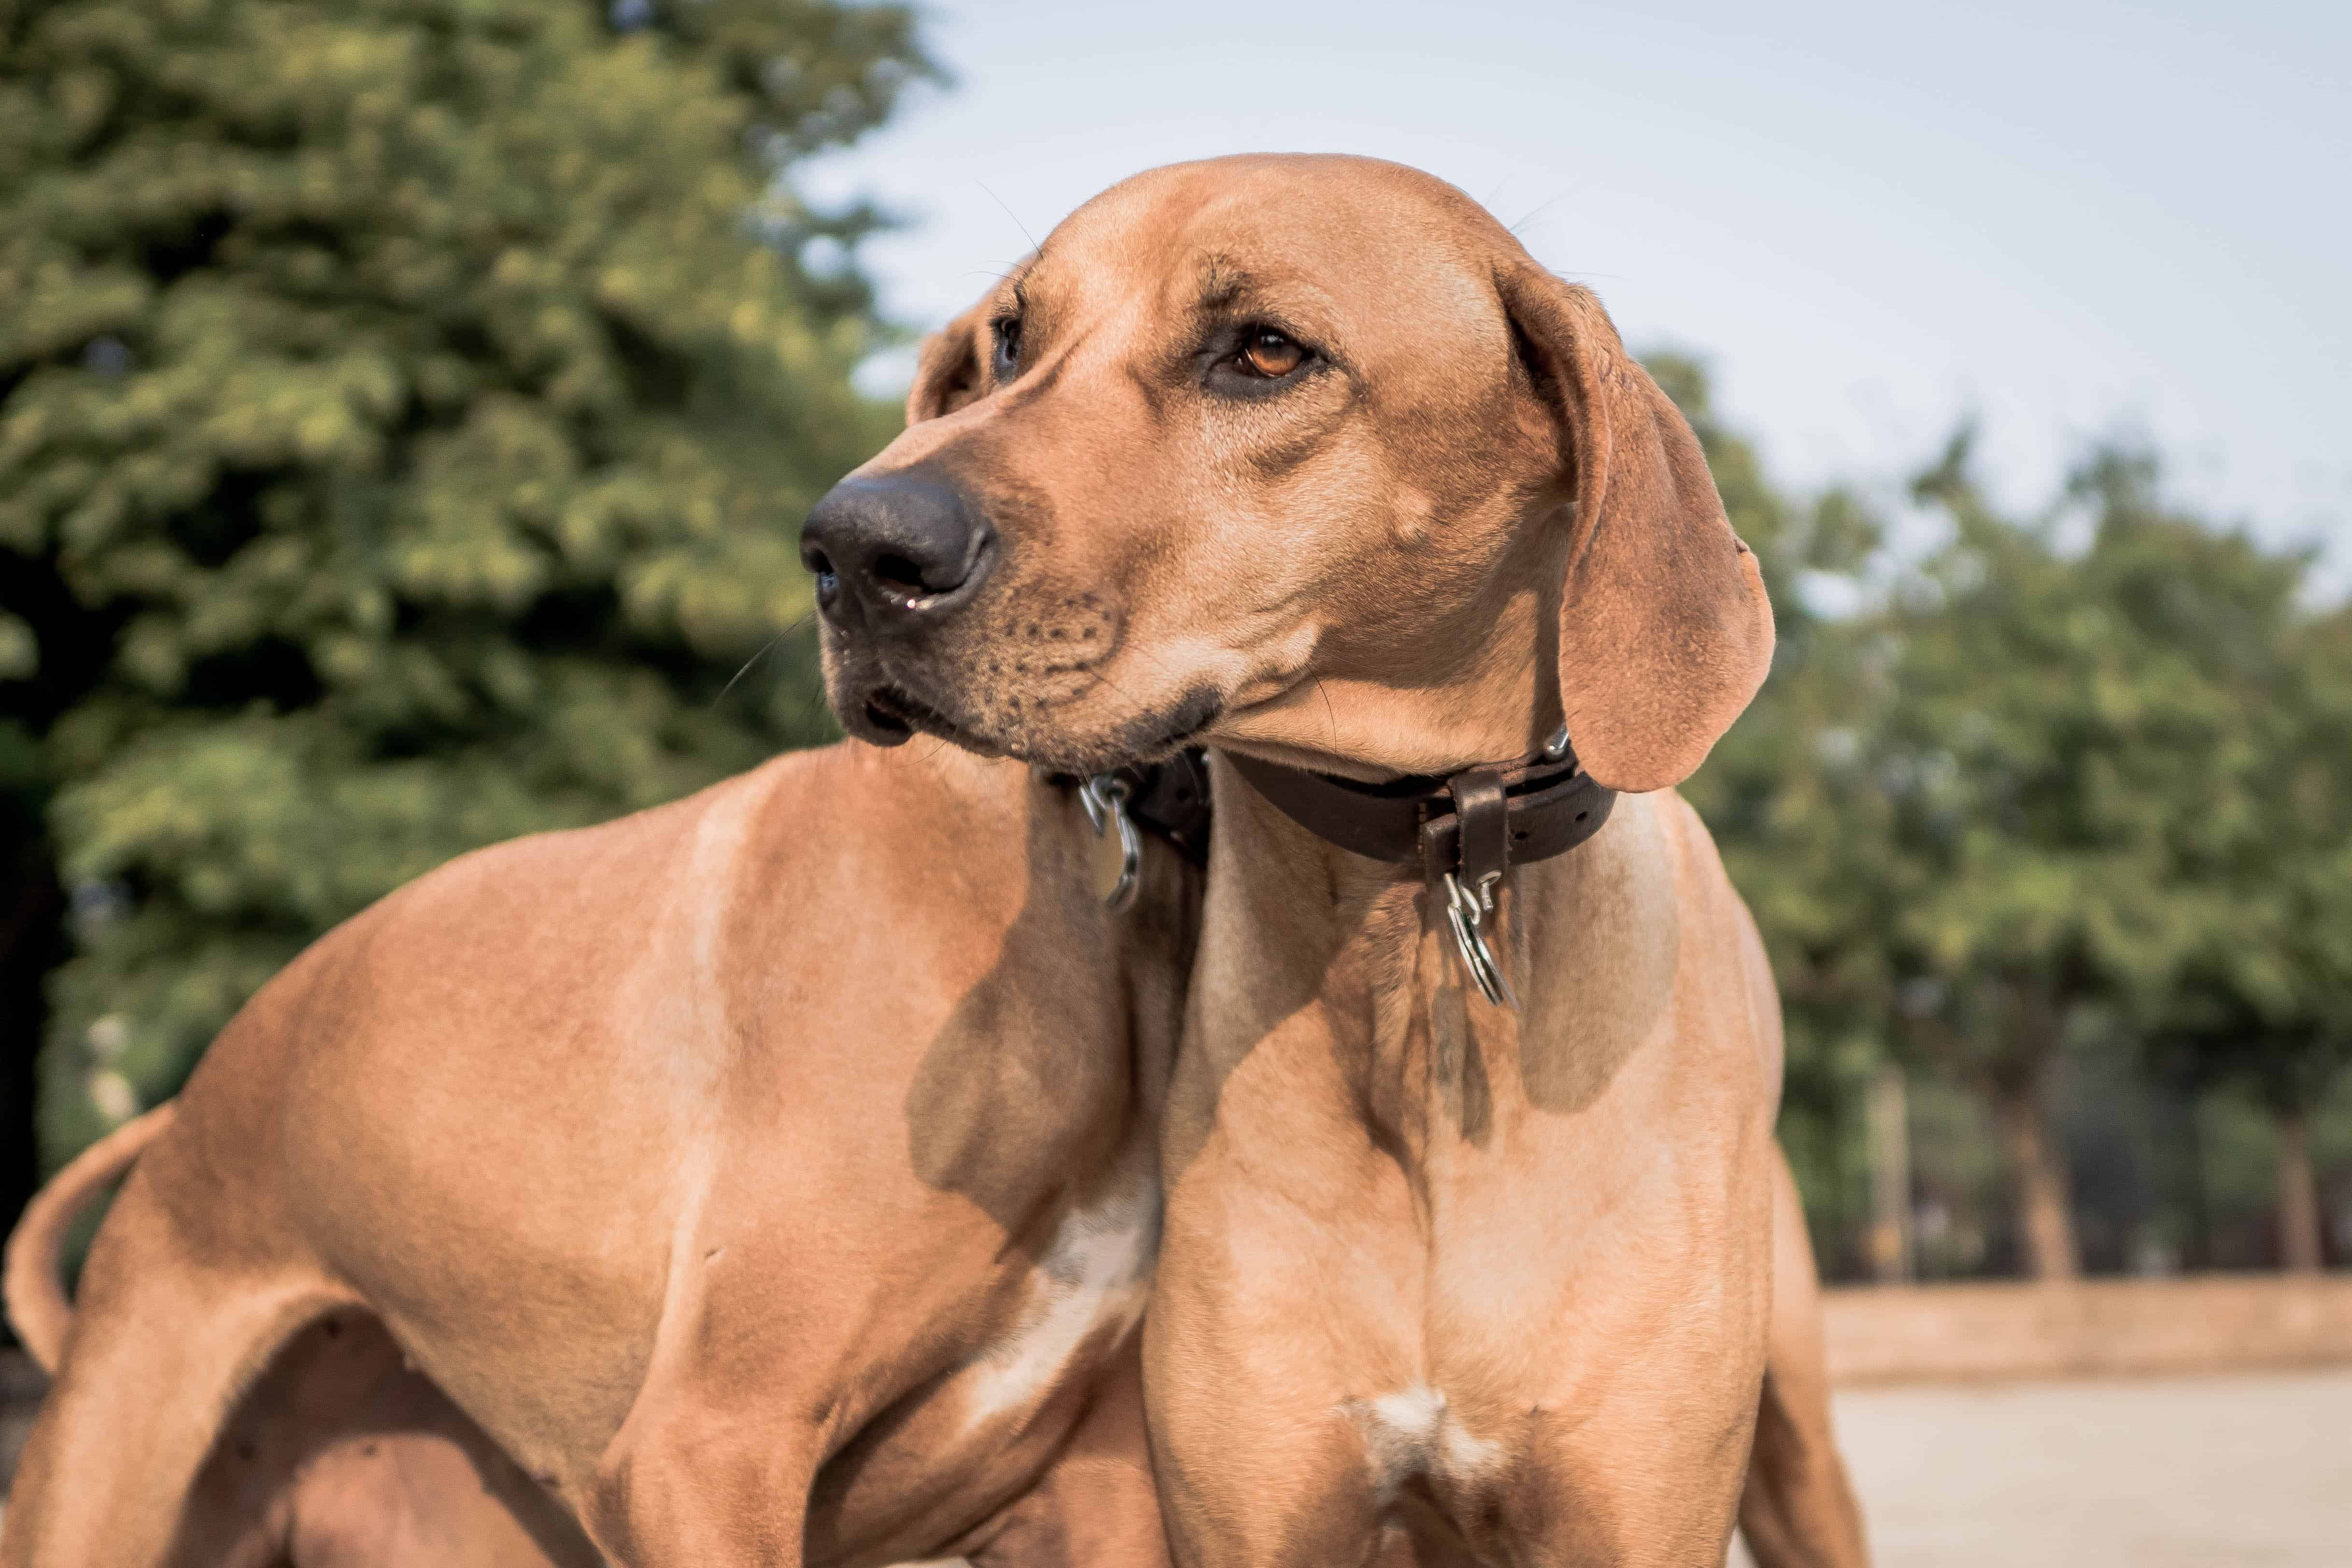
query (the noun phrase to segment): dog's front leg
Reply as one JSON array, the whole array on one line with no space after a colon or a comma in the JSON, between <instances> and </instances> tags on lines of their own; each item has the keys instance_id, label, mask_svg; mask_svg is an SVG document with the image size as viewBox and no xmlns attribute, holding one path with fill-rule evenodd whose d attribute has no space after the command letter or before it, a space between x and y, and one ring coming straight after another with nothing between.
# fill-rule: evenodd
<instances>
[{"instance_id":1,"label":"dog's front leg","mask_svg":"<svg viewBox=\"0 0 2352 1568\"><path fill-rule=\"evenodd\" d=\"M1140 1336L1136 1334L1105 1373L1077 1428L1036 1486L960 1549L974 1568L1167 1568L1171 1562L1156 1490L1145 1425L1140 1370Z\"/></svg>"},{"instance_id":2,"label":"dog's front leg","mask_svg":"<svg viewBox=\"0 0 2352 1568\"><path fill-rule=\"evenodd\" d=\"M1159 1273L1145 1326L1145 1381L1155 1461L1175 1560L1190 1568L1354 1568L1396 1561L1395 1482L1399 1478L1373 1406L1383 1393L1416 1385L1414 1297L1419 1260L1411 1244L1410 1201L1392 1166L1357 1157L1340 1130L1292 1102L1281 1136L1252 1121L1280 1103L1246 1081L1277 1053L1271 1051L1234 1077L1218 1126L1198 1155L1173 1176ZM1249 1150L1277 1151L1282 1180L1272 1183Z\"/></svg>"},{"instance_id":3,"label":"dog's front leg","mask_svg":"<svg viewBox=\"0 0 2352 1568\"><path fill-rule=\"evenodd\" d=\"M820 1435L813 1426L791 1427L772 1409L716 1406L673 1391L663 1391L649 1404L642 1398L603 1458L581 1511L589 1535L610 1561L632 1568L801 1568L808 1501L817 1465Z\"/></svg>"},{"instance_id":4,"label":"dog's front leg","mask_svg":"<svg viewBox=\"0 0 2352 1568\"><path fill-rule=\"evenodd\" d=\"M1869 1562L1860 1511L1832 1434L1818 1278L1799 1194L1784 1155L1777 1155L1774 1175L1772 1325L1753 1454L1740 1505L1740 1527L1752 1555L1763 1568L1861 1568Z\"/></svg>"}]
</instances>

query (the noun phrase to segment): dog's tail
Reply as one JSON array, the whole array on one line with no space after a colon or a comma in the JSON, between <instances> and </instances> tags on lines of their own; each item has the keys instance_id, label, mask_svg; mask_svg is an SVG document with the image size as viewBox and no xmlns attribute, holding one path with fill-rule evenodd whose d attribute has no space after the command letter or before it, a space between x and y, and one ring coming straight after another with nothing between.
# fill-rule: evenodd
<instances>
[{"instance_id":1,"label":"dog's tail","mask_svg":"<svg viewBox=\"0 0 2352 1568\"><path fill-rule=\"evenodd\" d=\"M78 1217L99 1192L124 1173L173 1120L175 1103L167 1101L121 1125L82 1152L46 1184L27 1205L5 1245L5 1273L0 1281L8 1318L28 1353L45 1371L55 1372L72 1321L73 1308L65 1291L61 1265L65 1239Z\"/></svg>"}]
</instances>

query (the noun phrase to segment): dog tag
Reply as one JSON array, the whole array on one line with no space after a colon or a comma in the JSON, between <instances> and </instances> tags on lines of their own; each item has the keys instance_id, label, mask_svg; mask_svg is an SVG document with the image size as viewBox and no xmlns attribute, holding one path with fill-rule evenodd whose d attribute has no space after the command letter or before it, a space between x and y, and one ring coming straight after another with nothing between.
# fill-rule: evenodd
<instances>
[{"instance_id":1,"label":"dog tag","mask_svg":"<svg viewBox=\"0 0 2352 1568\"><path fill-rule=\"evenodd\" d=\"M1118 890L1124 872L1124 857L1115 834L1097 832L1089 849L1092 874L1092 886L1097 897L1108 902Z\"/></svg>"},{"instance_id":2,"label":"dog tag","mask_svg":"<svg viewBox=\"0 0 2352 1568\"><path fill-rule=\"evenodd\" d=\"M1079 794L1096 837L1090 854L1093 886L1097 895L1113 913L1122 912L1132 904L1137 891L1141 863L1140 836L1125 807L1129 789L1125 780L1110 775L1099 775L1087 780Z\"/></svg>"}]
</instances>

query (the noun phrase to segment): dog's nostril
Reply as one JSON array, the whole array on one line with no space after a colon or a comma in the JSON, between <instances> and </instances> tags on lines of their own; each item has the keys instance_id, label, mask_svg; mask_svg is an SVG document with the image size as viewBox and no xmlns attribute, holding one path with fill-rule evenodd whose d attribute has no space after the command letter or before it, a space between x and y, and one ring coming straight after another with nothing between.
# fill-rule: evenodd
<instances>
[{"instance_id":1,"label":"dog's nostril","mask_svg":"<svg viewBox=\"0 0 2352 1568\"><path fill-rule=\"evenodd\" d=\"M932 586L926 582L923 568L918 563L896 552L885 552L875 559L870 569L871 576L879 582L911 596L933 591Z\"/></svg>"},{"instance_id":2,"label":"dog's nostril","mask_svg":"<svg viewBox=\"0 0 2352 1568\"><path fill-rule=\"evenodd\" d=\"M804 545L802 553L804 567L814 574L815 596L819 606L830 611L838 596L840 579L825 551L812 545Z\"/></svg>"}]
</instances>

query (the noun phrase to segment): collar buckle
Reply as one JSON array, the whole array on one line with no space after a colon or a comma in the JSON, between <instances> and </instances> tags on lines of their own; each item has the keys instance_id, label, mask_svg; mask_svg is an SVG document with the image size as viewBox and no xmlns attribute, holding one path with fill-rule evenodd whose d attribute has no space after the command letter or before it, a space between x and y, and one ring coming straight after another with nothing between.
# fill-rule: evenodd
<instances>
[{"instance_id":1,"label":"collar buckle","mask_svg":"<svg viewBox=\"0 0 2352 1568\"><path fill-rule=\"evenodd\" d=\"M1616 795L1580 770L1563 725L1538 752L1522 762L1473 768L1445 778L1424 777L1367 784L1265 762L1228 750L1226 758L1255 790L1292 821L1342 850L1380 861L1421 865L1432 918L1442 910L1470 977L1491 1005L1516 1007L1502 965L1486 937L1499 888L1509 868L1565 853L1598 832L1609 816Z\"/></svg>"}]
</instances>

